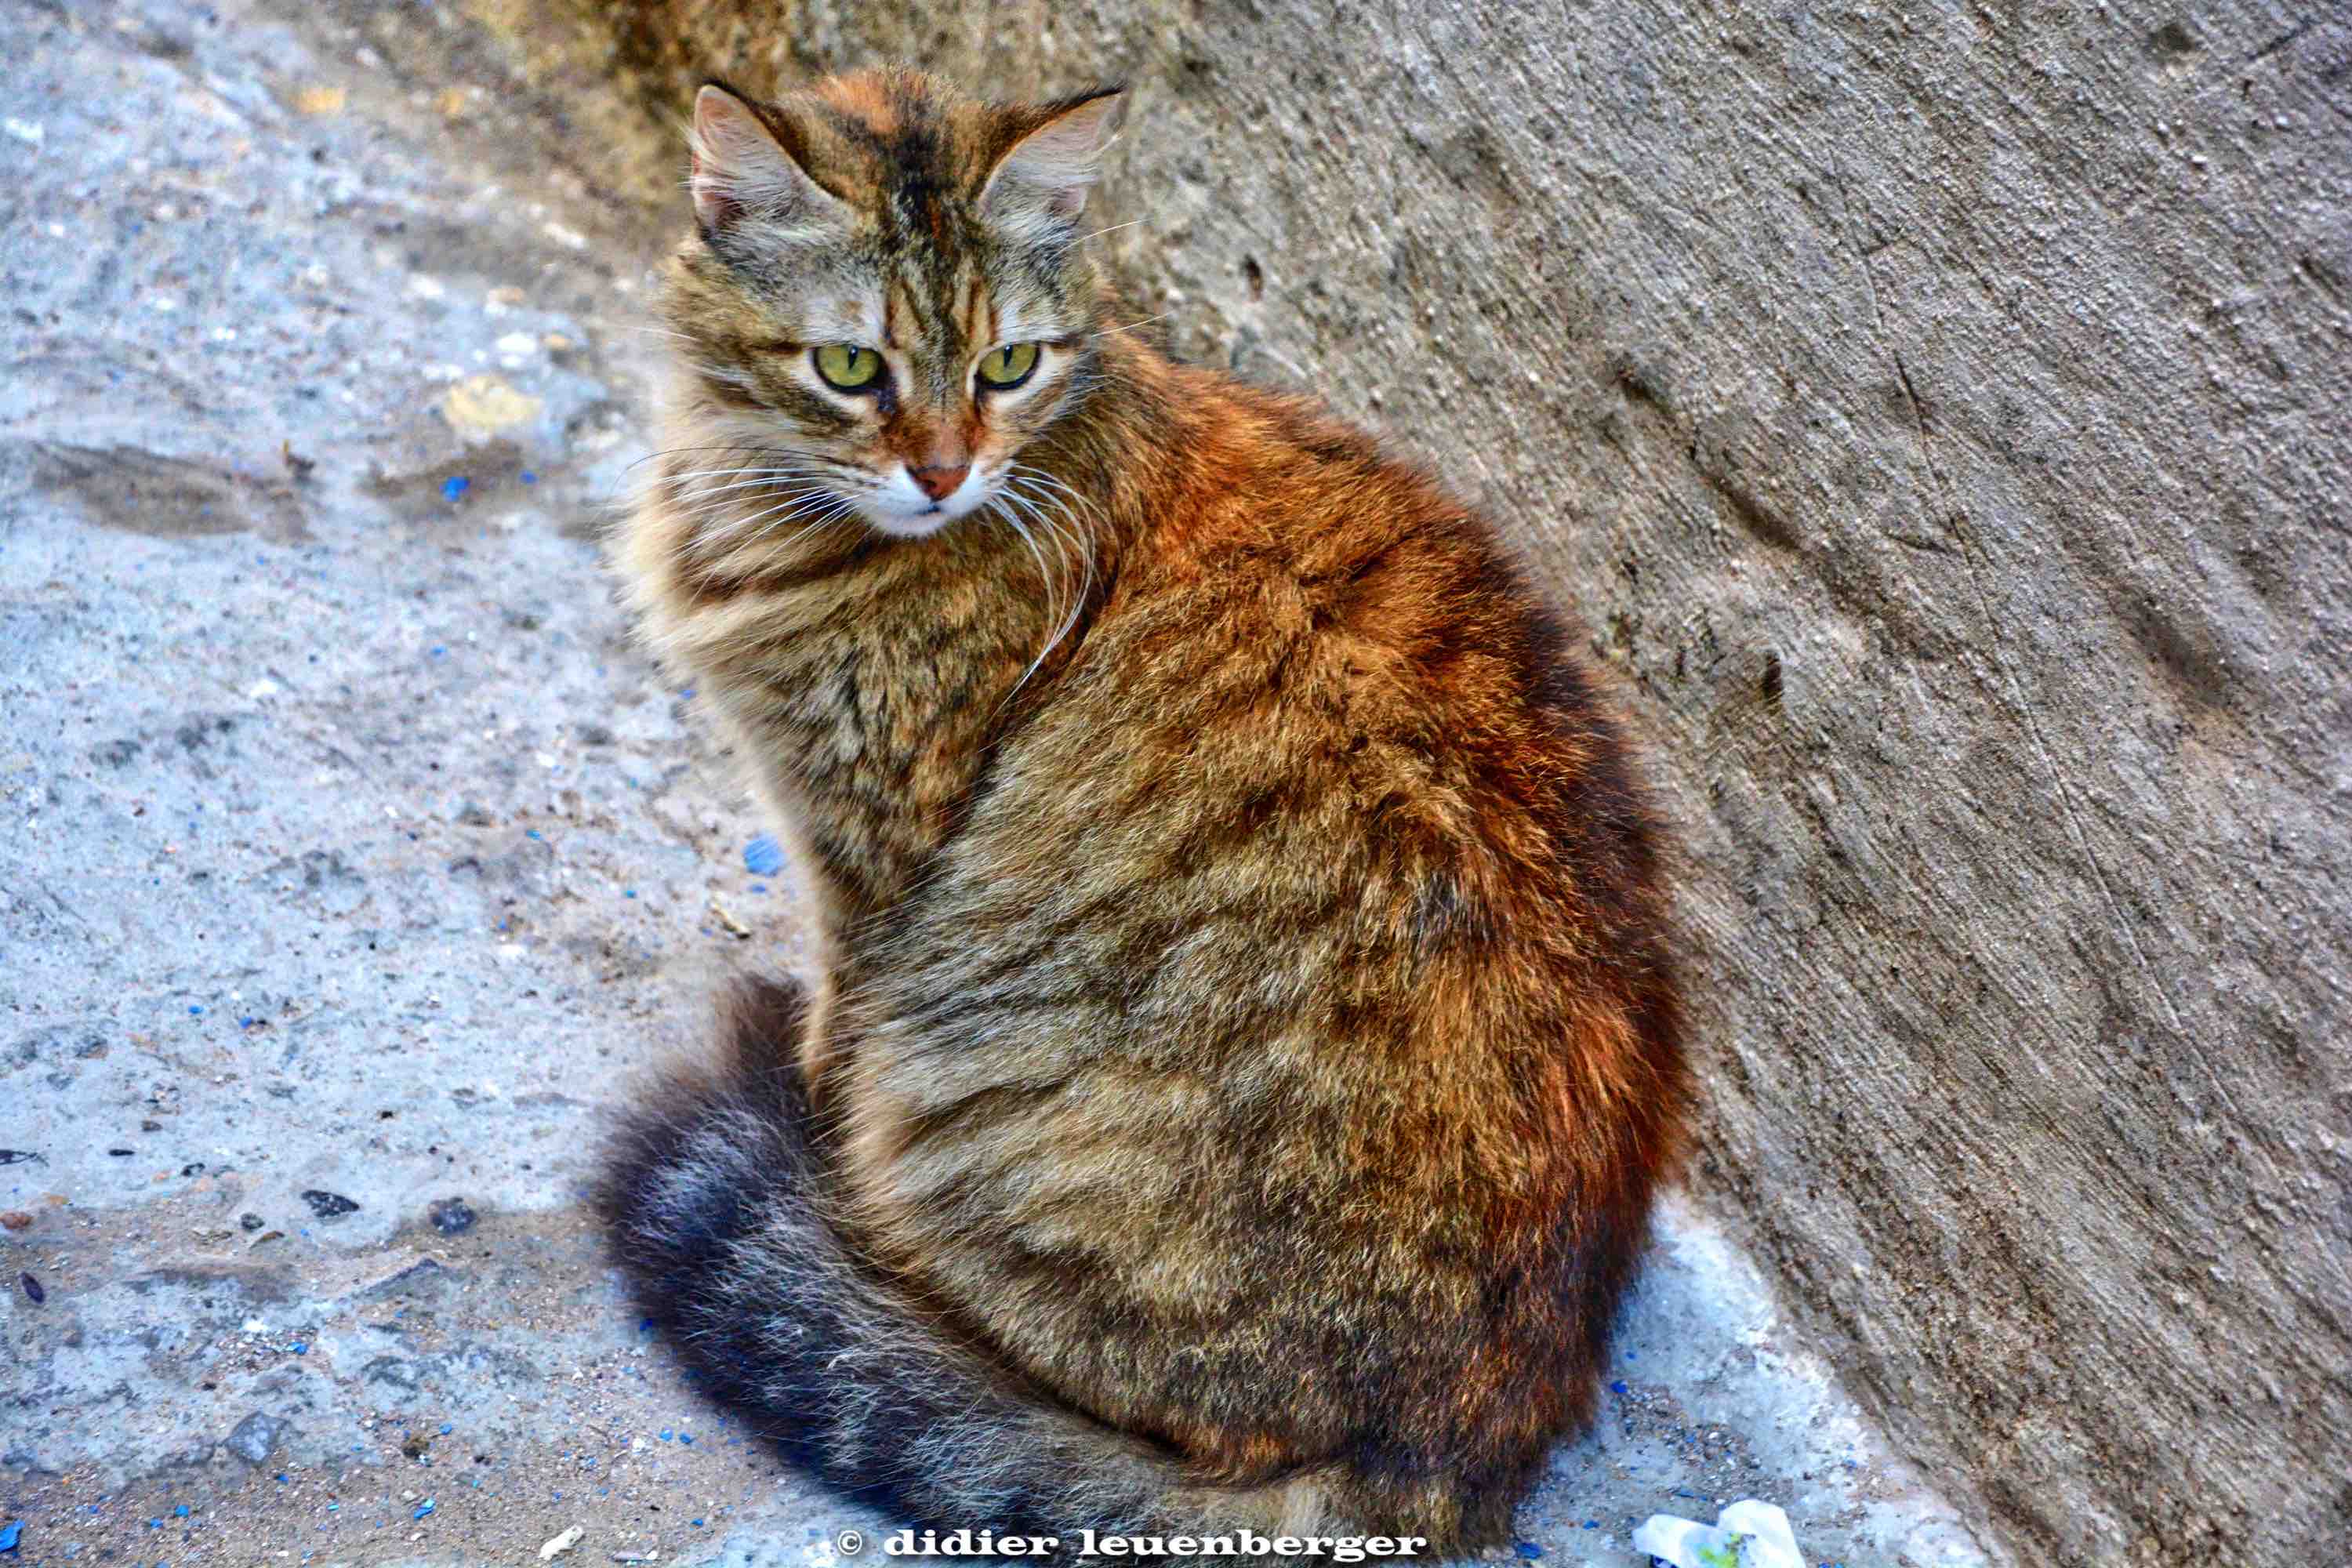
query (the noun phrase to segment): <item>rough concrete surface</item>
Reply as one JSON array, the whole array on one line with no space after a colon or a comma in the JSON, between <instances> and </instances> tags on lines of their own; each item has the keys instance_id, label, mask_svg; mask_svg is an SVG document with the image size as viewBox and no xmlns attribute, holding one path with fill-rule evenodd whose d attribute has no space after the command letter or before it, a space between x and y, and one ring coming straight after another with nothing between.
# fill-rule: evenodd
<instances>
[{"instance_id":1,"label":"rough concrete surface","mask_svg":"<svg viewBox=\"0 0 2352 1568\"><path fill-rule=\"evenodd\" d=\"M758 88L808 69L905 56L1018 93L1127 77L1138 100L1101 217L1145 316L1182 353L1321 392L1503 518L1629 680L1686 842L1698 1036L1710 1085L1699 1173L1902 1443L1981 1499L2023 1558L2054 1563L2296 1563L2352 1531L2352 15L2339 5L1697 4L1696 0L1328 5L1312 0L1101 0L900 6L677 0L498 19L558 92L619 63L624 98L672 103L710 68Z\"/></svg>"},{"instance_id":2,"label":"rough concrete surface","mask_svg":"<svg viewBox=\"0 0 2352 1568\"><path fill-rule=\"evenodd\" d=\"M0 4L0 1517L21 1563L520 1563L576 1526L567 1561L832 1565L835 1531L889 1524L809 1489L705 1405L626 1309L577 1205L606 1110L647 1064L694 1043L723 975L796 962L783 886L744 865L758 824L700 741L692 701L633 654L595 561L594 523L643 449L641 299L660 226L615 193L663 182L602 165L537 42L437 9ZM1786 1503L1815 1562L1952 1567L2010 1561L1885 1445L1715 1218L1675 1201L1626 1321L1600 1429L1566 1447L1518 1520L1523 1552L1559 1564L1627 1565L1629 1527L1653 1510L1704 1516L1740 1495Z\"/></svg>"}]
</instances>

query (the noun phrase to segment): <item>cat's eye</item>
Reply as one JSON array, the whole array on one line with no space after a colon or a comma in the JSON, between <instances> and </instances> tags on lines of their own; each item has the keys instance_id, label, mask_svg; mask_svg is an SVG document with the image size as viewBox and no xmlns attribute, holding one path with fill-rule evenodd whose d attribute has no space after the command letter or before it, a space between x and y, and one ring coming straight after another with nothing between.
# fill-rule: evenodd
<instances>
[{"instance_id":1,"label":"cat's eye","mask_svg":"<svg viewBox=\"0 0 2352 1568\"><path fill-rule=\"evenodd\" d=\"M843 391L862 390L873 384L882 370L879 355L870 348L847 344L828 344L814 351L814 362L820 375L829 385Z\"/></svg>"},{"instance_id":2,"label":"cat's eye","mask_svg":"<svg viewBox=\"0 0 2352 1568\"><path fill-rule=\"evenodd\" d=\"M1030 376L1038 363L1039 348L1034 342L997 347L981 358L977 371L980 382L984 388L1000 391L1018 386Z\"/></svg>"}]
</instances>

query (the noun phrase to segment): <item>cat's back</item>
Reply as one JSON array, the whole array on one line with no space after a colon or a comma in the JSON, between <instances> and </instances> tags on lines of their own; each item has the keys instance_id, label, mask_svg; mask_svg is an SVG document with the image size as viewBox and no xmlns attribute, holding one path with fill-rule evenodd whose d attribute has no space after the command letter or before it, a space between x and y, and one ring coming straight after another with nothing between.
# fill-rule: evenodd
<instances>
[{"instance_id":1,"label":"cat's back","mask_svg":"<svg viewBox=\"0 0 2352 1568\"><path fill-rule=\"evenodd\" d=\"M1024 1017L1024 1068L1047 1073L1122 1040L1150 1056L1249 1054L1282 1035L1469 1058L1561 1026L1568 1010L1618 1014L1629 1038L1644 1027L1627 975L1657 975L1657 1032L1670 1033L1655 830L1608 696L1486 522L1365 435L1304 404L1188 369L1172 373L1175 416L1114 585L1051 689L1003 742L937 874L910 897L887 967L940 1010L942 1039L971 1025L973 1011L1020 1010L1049 970L1066 1001L1048 1028ZM962 1066L940 1063L937 1103L964 1091Z\"/></svg>"},{"instance_id":2,"label":"cat's back","mask_svg":"<svg viewBox=\"0 0 2352 1568\"><path fill-rule=\"evenodd\" d=\"M1160 504L1123 557L1118 584L1022 754L1062 763L1140 808L1238 793L1253 816L1307 813L1327 847L1360 844L1365 866L1391 853L1543 860L1563 836L1644 846L1654 833L1633 781L1612 694L1573 641L1574 628L1535 593L1489 522L1363 433L1307 402L1258 392L1208 372L1183 372L1197 416L1182 452L1158 487ZM1077 744L1097 725L1116 746Z\"/></svg>"},{"instance_id":3,"label":"cat's back","mask_svg":"<svg viewBox=\"0 0 2352 1568\"><path fill-rule=\"evenodd\" d=\"M999 747L967 819L857 971L877 1028L856 1043L849 1170L872 1236L940 1289L985 1297L992 1335L1014 1362L1078 1402L1137 1380L1157 1392L1102 1414L1153 1430L1193 1431L1234 1391L1283 1379L1297 1344L1341 1342L1360 1380L1299 1399L1264 1430L1278 1453L1310 1454L1375 1418L1449 1432L1464 1420L1545 1433L1587 1396L1568 1365L1592 1353L1601 1315L1584 1316L1628 1268L1648 1187L1670 1149L1681 1071L1651 825L1613 724L1562 637L1481 522L1359 435L1296 405L1237 394L1226 418L1193 431L1068 668ZM1536 1404L1475 1414L1447 1392L1461 1384L1548 1390Z\"/></svg>"}]
</instances>

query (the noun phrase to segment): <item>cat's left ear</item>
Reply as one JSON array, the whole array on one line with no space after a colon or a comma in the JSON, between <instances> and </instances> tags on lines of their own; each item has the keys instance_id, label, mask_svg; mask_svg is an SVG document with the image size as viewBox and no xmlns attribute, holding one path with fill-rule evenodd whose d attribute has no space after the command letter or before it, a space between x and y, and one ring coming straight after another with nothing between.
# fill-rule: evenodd
<instances>
[{"instance_id":1,"label":"cat's left ear","mask_svg":"<svg viewBox=\"0 0 2352 1568\"><path fill-rule=\"evenodd\" d=\"M1126 99L1123 88L1114 86L1087 92L1032 112L1037 117L1000 157L982 193L982 209L992 220L1017 224L1025 219L1065 223L1076 217L1099 174L1102 155L1116 136L1124 117Z\"/></svg>"}]
</instances>

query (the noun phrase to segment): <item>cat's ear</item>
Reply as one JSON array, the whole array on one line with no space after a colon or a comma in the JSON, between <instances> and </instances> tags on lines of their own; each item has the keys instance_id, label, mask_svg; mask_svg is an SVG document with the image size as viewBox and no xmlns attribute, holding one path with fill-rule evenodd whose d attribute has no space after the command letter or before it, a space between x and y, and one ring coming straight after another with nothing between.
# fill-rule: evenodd
<instances>
[{"instance_id":1,"label":"cat's ear","mask_svg":"<svg viewBox=\"0 0 2352 1568\"><path fill-rule=\"evenodd\" d=\"M841 203L812 179L759 114L741 97L715 83L703 86L697 96L690 132L692 158L690 184L697 218L706 235L716 235L750 215L786 221L819 221L840 216Z\"/></svg>"},{"instance_id":2,"label":"cat's ear","mask_svg":"<svg viewBox=\"0 0 2352 1568\"><path fill-rule=\"evenodd\" d=\"M1066 222L1076 217L1100 172L1101 156L1118 133L1127 101L1121 87L1101 88L1047 107L998 160L982 194L982 208L989 217L1003 224L1033 221Z\"/></svg>"}]
</instances>

